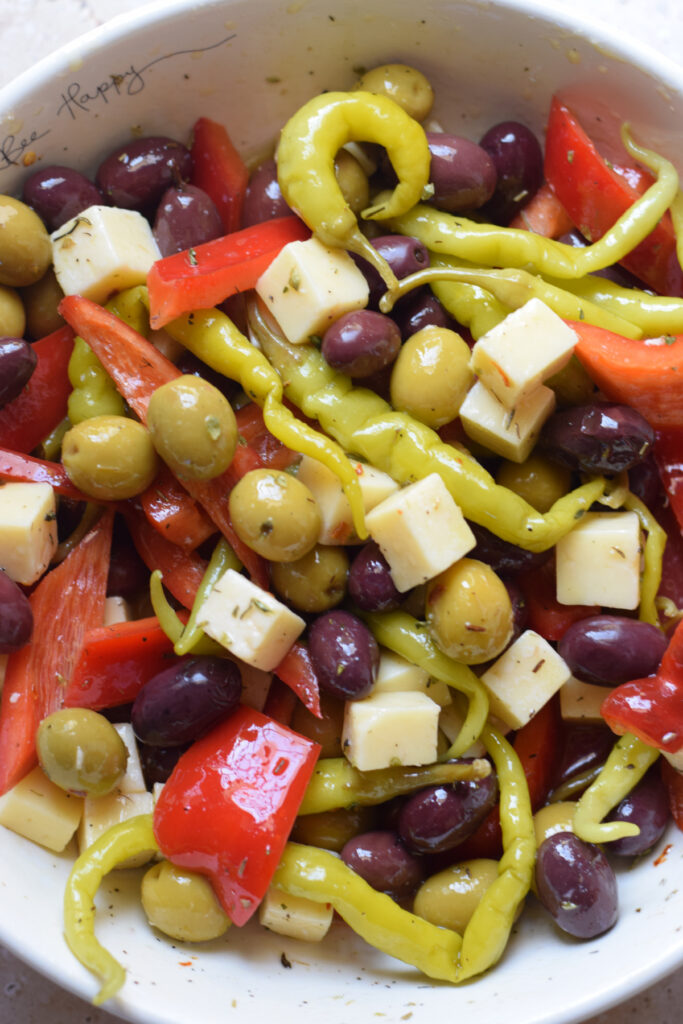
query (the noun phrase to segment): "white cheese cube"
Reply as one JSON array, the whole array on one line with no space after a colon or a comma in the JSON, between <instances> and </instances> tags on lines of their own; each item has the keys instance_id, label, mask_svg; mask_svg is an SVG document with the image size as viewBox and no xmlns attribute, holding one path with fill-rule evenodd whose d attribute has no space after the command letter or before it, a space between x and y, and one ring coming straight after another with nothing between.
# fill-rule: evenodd
<instances>
[{"instance_id":1,"label":"white cheese cube","mask_svg":"<svg viewBox=\"0 0 683 1024\"><path fill-rule=\"evenodd\" d=\"M442 707L439 718L439 728L448 741L449 745L454 743L461 732L465 719L465 714L459 701L452 701L448 706ZM482 741L478 740L462 755L468 757L486 757L486 749Z\"/></svg>"},{"instance_id":2,"label":"white cheese cube","mask_svg":"<svg viewBox=\"0 0 683 1024\"><path fill-rule=\"evenodd\" d=\"M268 672L276 667L305 627L305 621L270 594L234 570L228 569L218 581L200 606L197 617L197 625L234 655L249 664Z\"/></svg>"},{"instance_id":3,"label":"white cheese cube","mask_svg":"<svg viewBox=\"0 0 683 1024\"><path fill-rule=\"evenodd\" d=\"M635 511L588 512L571 531L556 544L556 591L558 603L566 604L598 605L610 608L632 610L638 606L640 599L640 573L642 548L639 519Z\"/></svg>"},{"instance_id":4,"label":"white cheese cube","mask_svg":"<svg viewBox=\"0 0 683 1024\"><path fill-rule=\"evenodd\" d=\"M403 592L436 576L462 557L475 546L476 540L461 511L437 473L433 473L401 489L383 501L366 515L366 525L371 537L376 541L389 564L393 581L397 589Z\"/></svg>"},{"instance_id":5,"label":"white cheese cube","mask_svg":"<svg viewBox=\"0 0 683 1024\"><path fill-rule=\"evenodd\" d=\"M439 706L422 692L410 691L373 694L362 700L346 702L342 736L342 747L345 755L352 765L362 771L401 765L420 765L435 762L437 754Z\"/></svg>"},{"instance_id":6,"label":"white cheese cube","mask_svg":"<svg viewBox=\"0 0 683 1024\"><path fill-rule=\"evenodd\" d=\"M540 299L533 298L522 307L514 311L477 341L472 350L471 367L484 386L494 394L508 410L515 408L522 398L532 393L540 384L562 368L569 361L577 341L574 331Z\"/></svg>"},{"instance_id":7,"label":"white cheese cube","mask_svg":"<svg viewBox=\"0 0 683 1024\"><path fill-rule=\"evenodd\" d=\"M127 747L128 755L125 774L116 787L120 793L129 793L146 792L146 787L136 738L131 723L118 723L113 726Z\"/></svg>"},{"instance_id":8,"label":"white cheese cube","mask_svg":"<svg viewBox=\"0 0 683 1024\"><path fill-rule=\"evenodd\" d=\"M350 505L337 475L317 459L304 455L298 465L297 478L311 490L321 515L321 526L318 542L325 545L347 544L355 538ZM399 489L399 484L387 474L369 465L350 459L358 479L364 510L366 514L384 499Z\"/></svg>"},{"instance_id":9,"label":"white cheese cube","mask_svg":"<svg viewBox=\"0 0 683 1024\"><path fill-rule=\"evenodd\" d=\"M107 626L132 620L132 613L130 605L125 598L118 596L114 596L105 598L104 616L103 625Z\"/></svg>"},{"instance_id":10,"label":"white cheese cube","mask_svg":"<svg viewBox=\"0 0 683 1024\"><path fill-rule=\"evenodd\" d=\"M333 322L346 313L363 308L367 305L369 294L367 281L352 259L344 250L327 247L314 237L304 241L296 241L286 244L255 284L255 288L291 344L307 343L312 335L321 335Z\"/></svg>"},{"instance_id":11,"label":"white cheese cube","mask_svg":"<svg viewBox=\"0 0 683 1024\"><path fill-rule=\"evenodd\" d=\"M82 853L110 828L138 815L152 813L154 803L152 794L148 792L125 793L115 790L107 795L95 798L86 796L83 808L83 814L78 831L78 840L79 852ZM129 868L138 867L148 862L154 856L155 850L148 850L130 858L116 867Z\"/></svg>"},{"instance_id":12,"label":"white cheese cube","mask_svg":"<svg viewBox=\"0 0 683 1024\"><path fill-rule=\"evenodd\" d=\"M424 693L442 707L451 703L451 698L448 685L440 680L432 679L427 671L415 665L391 651L383 649L380 652L380 657L376 679L373 685L372 694L395 692L415 691Z\"/></svg>"},{"instance_id":13,"label":"white cheese cube","mask_svg":"<svg viewBox=\"0 0 683 1024\"><path fill-rule=\"evenodd\" d=\"M562 686L560 690L560 705L561 715L564 720L575 722L599 723L603 721L600 708L603 702L610 693L612 688L588 683L571 676Z\"/></svg>"},{"instance_id":14,"label":"white cheese cube","mask_svg":"<svg viewBox=\"0 0 683 1024\"><path fill-rule=\"evenodd\" d=\"M491 712L512 728L521 728L542 708L569 678L571 673L565 661L545 639L532 630L526 630L494 663L479 679L488 691Z\"/></svg>"},{"instance_id":15,"label":"white cheese cube","mask_svg":"<svg viewBox=\"0 0 683 1024\"><path fill-rule=\"evenodd\" d=\"M543 425L555 409L555 393L549 388L542 384L529 394L523 397L513 409L508 409L478 380L468 392L459 413L464 428L469 437L495 453L515 462L524 462L531 452Z\"/></svg>"},{"instance_id":16,"label":"white cheese cube","mask_svg":"<svg viewBox=\"0 0 683 1024\"><path fill-rule=\"evenodd\" d=\"M60 227L51 236L54 268L59 284L66 295L78 294L102 304L114 293L136 285L144 284L151 266L161 255L148 222L140 213L130 210L96 205L88 208Z\"/></svg>"},{"instance_id":17,"label":"white cheese cube","mask_svg":"<svg viewBox=\"0 0 683 1024\"><path fill-rule=\"evenodd\" d=\"M27 483L13 482L0 484L0 565L15 582L26 585L34 584L47 569L57 547L56 503L53 488L48 483Z\"/></svg>"},{"instance_id":18,"label":"white cheese cube","mask_svg":"<svg viewBox=\"0 0 683 1024\"><path fill-rule=\"evenodd\" d=\"M66 792L47 778L38 765L0 798L0 824L36 843L56 852L63 851L74 835L79 825L83 809L83 800Z\"/></svg>"},{"instance_id":19,"label":"white cheese cube","mask_svg":"<svg viewBox=\"0 0 683 1024\"><path fill-rule=\"evenodd\" d=\"M331 903L318 903L304 897L293 896L271 885L259 907L259 918L261 925L276 933L305 941L314 942L322 940L329 930L333 917L333 909Z\"/></svg>"}]
</instances>

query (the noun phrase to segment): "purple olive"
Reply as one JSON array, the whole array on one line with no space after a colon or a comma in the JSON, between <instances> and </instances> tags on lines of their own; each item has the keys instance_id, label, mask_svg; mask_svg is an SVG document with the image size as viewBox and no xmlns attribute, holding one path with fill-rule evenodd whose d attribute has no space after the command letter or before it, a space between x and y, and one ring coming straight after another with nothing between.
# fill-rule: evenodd
<instances>
[{"instance_id":1,"label":"purple olive","mask_svg":"<svg viewBox=\"0 0 683 1024\"><path fill-rule=\"evenodd\" d=\"M423 880L423 870L419 859L408 852L394 832L377 830L362 834L351 839L342 847L341 858L344 863L362 877L372 888L389 895L397 901L405 900L412 895Z\"/></svg>"},{"instance_id":2,"label":"purple olive","mask_svg":"<svg viewBox=\"0 0 683 1024\"><path fill-rule=\"evenodd\" d=\"M394 308L392 312L392 317L398 325L404 341L425 327L430 326L444 327L458 331L458 326L439 301L430 291L420 289L402 299Z\"/></svg>"},{"instance_id":3,"label":"purple olive","mask_svg":"<svg viewBox=\"0 0 683 1024\"><path fill-rule=\"evenodd\" d=\"M403 598L393 582L389 565L377 544L371 540L361 548L350 564L347 586L348 594L357 607L364 611L379 611L396 609Z\"/></svg>"},{"instance_id":4,"label":"purple olive","mask_svg":"<svg viewBox=\"0 0 683 1024\"><path fill-rule=\"evenodd\" d=\"M600 404L596 403L566 408L553 414L543 428L539 442L541 448L554 460L570 468L592 473L617 473L631 469L643 460L654 443L656 433L640 413L628 406L606 403Z\"/></svg>"},{"instance_id":5,"label":"purple olive","mask_svg":"<svg viewBox=\"0 0 683 1024\"><path fill-rule=\"evenodd\" d=\"M510 574L539 567L549 560L549 552L531 552L498 537L486 528L470 521L469 525L476 539L476 547L467 555L491 566L497 574Z\"/></svg>"},{"instance_id":6,"label":"purple olive","mask_svg":"<svg viewBox=\"0 0 683 1024\"><path fill-rule=\"evenodd\" d=\"M584 842L572 833L560 832L545 839L538 849L536 867L536 886L539 898L562 930L578 938L589 939L602 934L613 926L618 917L618 900L616 878L606 856L598 846Z\"/></svg>"},{"instance_id":7,"label":"purple olive","mask_svg":"<svg viewBox=\"0 0 683 1024\"><path fill-rule=\"evenodd\" d=\"M274 160L267 160L252 174L247 187L242 210L242 226L246 227L279 217L291 215L292 211L283 197L278 181L276 164Z\"/></svg>"},{"instance_id":8,"label":"purple olive","mask_svg":"<svg viewBox=\"0 0 683 1024\"><path fill-rule=\"evenodd\" d=\"M379 662L379 649L375 638L362 621L349 612L342 610L333 610L316 618L310 627L308 642L310 657L321 688L332 695L348 700L359 699L369 694L375 680Z\"/></svg>"},{"instance_id":9,"label":"purple olive","mask_svg":"<svg viewBox=\"0 0 683 1024\"><path fill-rule=\"evenodd\" d=\"M168 256L223 236L225 232L219 212L212 199L201 189L189 184L185 184L180 187L171 186L164 193L157 209L153 230L154 236L162 256Z\"/></svg>"},{"instance_id":10,"label":"purple olive","mask_svg":"<svg viewBox=\"0 0 683 1024\"><path fill-rule=\"evenodd\" d=\"M630 491L643 502L649 509L653 509L662 495L662 487L661 480L655 459L650 450L641 462L628 471L628 483Z\"/></svg>"},{"instance_id":11,"label":"purple olive","mask_svg":"<svg viewBox=\"0 0 683 1024\"><path fill-rule=\"evenodd\" d=\"M92 205L101 205L105 202L101 190L80 172L70 168L57 165L42 168L30 176L24 184L23 193L24 202L33 208L43 221L49 231L54 231L67 221L74 217Z\"/></svg>"},{"instance_id":12,"label":"purple olive","mask_svg":"<svg viewBox=\"0 0 683 1024\"><path fill-rule=\"evenodd\" d=\"M149 570L140 557L127 530L117 517L115 523L110 564L107 583L107 596L117 596L127 598L135 597L141 591L149 586Z\"/></svg>"},{"instance_id":13,"label":"purple olive","mask_svg":"<svg viewBox=\"0 0 683 1024\"><path fill-rule=\"evenodd\" d=\"M401 810L398 821L398 832L406 847L414 853L440 853L453 848L470 836L496 803L498 792L496 776L493 772L485 778L471 781L462 780L449 785L434 785L415 793L407 799Z\"/></svg>"},{"instance_id":14,"label":"purple olive","mask_svg":"<svg viewBox=\"0 0 683 1024\"><path fill-rule=\"evenodd\" d=\"M188 748L190 744L168 747L161 747L138 742L138 748L144 780L148 789L152 790L153 786L158 783L162 784L167 781L179 759Z\"/></svg>"},{"instance_id":15,"label":"purple olive","mask_svg":"<svg viewBox=\"0 0 683 1024\"><path fill-rule=\"evenodd\" d=\"M152 214L167 189L172 186L179 186L189 179L191 171L191 156L187 147L175 140L161 136L139 138L117 148L99 166L96 177L97 184L112 205L141 212L147 215Z\"/></svg>"},{"instance_id":16,"label":"purple olive","mask_svg":"<svg viewBox=\"0 0 683 1024\"><path fill-rule=\"evenodd\" d=\"M625 616L613 615L598 615L580 620L569 627L559 642L558 651L576 677L586 682L607 686L611 686L647 676L656 671L667 646L667 640L663 632L654 625Z\"/></svg>"},{"instance_id":17,"label":"purple olive","mask_svg":"<svg viewBox=\"0 0 683 1024\"><path fill-rule=\"evenodd\" d=\"M0 339L0 410L20 394L30 379L37 364L37 358L34 348L26 341L20 338L6 337Z\"/></svg>"},{"instance_id":18,"label":"purple olive","mask_svg":"<svg viewBox=\"0 0 683 1024\"><path fill-rule=\"evenodd\" d=\"M607 844L607 852L622 856L639 856L651 849L663 836L670 818L668 794L660 775L658 766L654 766L619 804L607 816L606 821L621 821L634 823L640 830L639 835L616 840Z\"/></svg>"},{"instance_id":19,"label":"purple olive","mask_svg":"<svg viewBox=\"0 0 683 1024\"><path fill-rule=\"evenodd\" d=\"M558 755L553 782L553 790L556 791L578 777L585 775L604 764L614 745L615 737L607 725L603 723L581 722L565 722L563 726L562 743Z\"/></svg>"},{"instance_id":20,"label":"purple olive","mask_svg":"<svg viewBox=\"0 0 683 1024\"><path fill-rule=\"evenodd\" d=\"M401 279L429 266L430 262L429 253L425 245L414 237L398 235L385 235L371 239L371 244L387 262L397 278ZM387 288L377 270L361 257L353 257L366 278L370 292L368 304L369 308L376 308Z\"/></svg>"},{"instance_id":21,"label":"purple olive","mask_svg":"<svg viewBox=\"0 0 683 1024\"><path fill-rule=\"evenodd\" d=\"M494 193L497 177L495 165L487 151L469 139L446 133L426 132L430 153L430 184L434 186L434 193L430 200L431 204L442 210L456 212L476 209L489 200Z\"/></svg>"},{"instance_id":22,"label":"purple olive","mask_svg":"<svg viewBox=\"0 0 683 1024\"><path fill-rule=\"evenodd\" d=\"M478 143L489 155L495 167L497 178L496 188L491 199L482 209L482 214L495 223L507 224L536 192L542 183L543 175L543 157L540 145L535 135L527 126L515 121L504 121L490 128Z\"/></svg>"},{"instance_id":23,"label":"purple olive","mask_svg":"<svg viewBox=\"0 0 683 1024\"><path fill-rule=\"evenodd\" d=\"M328 363L335 369L353 378L366 378L392 364L398 354L401 344L401 335L398 327L391 318L381 313L365 309L361 309L343 315L328 327L323 337L321 351Z\"/></svg>"},{"instance_id":24,"label":"purple olive","mask_svg":"<svg viewBox=\"0 0 683 1024\"><path fill-rule=\"evenodd\" d=\"M0 569L0 654L8 654L24 646L30 640L33 628L33 616L31 607L25 594L4 570Z\"/></svg>"}]
</instances>

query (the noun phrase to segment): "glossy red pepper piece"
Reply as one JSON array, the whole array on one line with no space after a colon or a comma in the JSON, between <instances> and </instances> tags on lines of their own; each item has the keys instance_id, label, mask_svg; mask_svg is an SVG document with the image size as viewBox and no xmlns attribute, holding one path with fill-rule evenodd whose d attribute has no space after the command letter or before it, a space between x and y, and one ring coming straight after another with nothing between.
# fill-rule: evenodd
<instances>
[{"instance_id":1,"label":"glossy red pepper piece","mask_svg":"<svg viewBox=\"0 0 683 1024\"><path fill-rule=\"evenodd\" d=\"M74 500L88 502L90 499L73 485L62 465L6 449L0 447L0 479L4 479L22 482L49 483L58 494Z\"/></svg>"},{"instance_id":2,"label":"glossy red pepper piece","mask_svg":"<svg viewBox=\"0 0 683 1024\"><path fill-rule=\"evenodd\" d=\"M667 791L671 813L678 828L683 832L683 773L677 771L665 758L660 759L660 766L662 778Z\"/></svg>"},{"instance_id":3,"label":"glossy red pepper piece","mask_svg":"<svg viewBox=\"0 0 683 1024\"><path fill-rule=\"evenodd\" d=\"M129 503L123 510L132 541L140 557L150 571L159 570L162 574L164 587L187 609L191 609L208 564L195 552L188 552L165 538L149 523L139 508Z\"/></svg>"},{"instance_id":4,"label":"glossy red pepper piece","mask_svg":"<svg viewBox=\"0 0 683 1024\"><path fill-rule=\"evenodd\" d=\"M286 447L269 431L264 422L262 409L253 402L244 406L236 412L236 419L239 435L247 444L238 446L247 450L255 456L260 466L277 469L285 469L292 465L298 458L298 453Z\"/></svg>"},{"instance_id":5,"label":"glossy red pepper piece","mask_svg":"<svg viewBox=\"0 0 683 1024\"><path fill-rule=\"evenodd\" d=\"M320 702L319 682L312 664L308 649L303 643L296 641L274 671L274 674L290 688L312 714L319 718L322 717Z\"/></svg>"},{"instance_id":6,"label":"glossy red pepper piece","mask_svg":"<svg viewBox=\"0 0 683 1024\"><path fill-rule=\"evenodd\" d=\"M554 565L551 559L539 568L519 574L517 580L527 605L528 617L528 627L541 635L547 640L553 642L559 641L570 626L575 622L598 613L601 609L597 606L565 605L558 602L556 596L556 583Z\"/></svg>"},{"instance_id":7,"label":"glossy red pepper piece","mask_svg":"<svg viewBox=\"0 0 683 1024\"><path fill-rule=\"evenodd\" d=\"M66 326L35 342L32 347L37 357L37 364L30 379L21 393L0 411L0 447L28 454L46 437L50 434L67 415L67 400L72 389L68 376L68 365L73 347L74 331Z\"/></svg>"},{"instance_id":8,"label":"glossy red pepper piece","mask_svg":"<svg viewBox=\"0 0 683 1024\"><path fill-rule=\"evenodd\" d=\"M193 128L191 183L208 194L219 211L226 234L235 231L240 227L242 206L249 178L248 170L224 126L208 118L202 117L197 120Z\"/></svg>"},{"instance_id":9,"label":"glossy red pepper piece","mask_svg":"<svg viewBox=\"0 0 683 1024\"><path fill-rule=\"evenodd\" d=\"M142 509L150 524L166 539L188 551L194 550L216 532L216 526L199 505L188 493L167 467L162 467L152 484L139 498Z\"/></svg>"},{"instance_id":10,"label":"glossy red pepper piece","mask_svg":"<svg viewBox=\"0 0 683 1024\"><path fill-rule=\"evenodd\" d=\"M208 875L226 913L236 925L243 925L258 907L272 879L317 760L319 745L249 707L241 707L183 754L161 792L154 814L154 832L162 854L176 865Z\"/></svg>"}]
</instances>

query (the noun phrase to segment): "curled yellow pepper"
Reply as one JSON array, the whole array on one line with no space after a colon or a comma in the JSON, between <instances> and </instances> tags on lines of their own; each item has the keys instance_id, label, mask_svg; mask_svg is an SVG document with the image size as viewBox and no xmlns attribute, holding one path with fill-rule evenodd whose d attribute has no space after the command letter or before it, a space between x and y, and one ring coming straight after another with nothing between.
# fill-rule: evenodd
<instances>
[{"instance_id":1,"label":"curled yellow pepper","mask_svg":"<svg viewBox=\"0 0 683 1024\"><path fill-rule=\"evenodd\" d=\"M585 842L596 843L607 842L638 835L640 830L634 823L625 821L603 822L605 815L623 799L640 780L659 756L659 752L631 734L627 733L618 739L597 779L593 782L580 798L575 811L573 824L576 835Z\"/></svg>"}]
</instances>

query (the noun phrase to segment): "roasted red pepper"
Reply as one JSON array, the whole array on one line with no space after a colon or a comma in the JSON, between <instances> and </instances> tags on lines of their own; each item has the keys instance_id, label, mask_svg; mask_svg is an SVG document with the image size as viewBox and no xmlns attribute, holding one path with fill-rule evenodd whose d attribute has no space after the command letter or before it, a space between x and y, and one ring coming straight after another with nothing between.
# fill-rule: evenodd
<instances>
[{"instance_id":1,"label":"roasted red pepper","mask_svg":"<svg viewBox=\"0 0 683 1024\"><path fill-rule=\"evenodd\" d=\"M173 543L189 551L196 549L216 531L215 525L198 504L187 492L168 468L163 467L157 475L153 483L139 498L141 506L149 522L160 534ZM0 473L2 463L0 459Z\"/></svg>"},{"instance_id":2,"label":"roasted red pepper","mask_svg":"<svg viewBox=\"0 0 683 1024\"><path fill-rule=\"evenodd\" d=\"M159 796L154 815L154 832L161 851L173 864L208 875L224 909L234 923L241 926L251 917L265 894L286 843L320 751L319 745L249 707L242 707L184 752Z\"/></svg>"},{"instance_id":3,"label":"roasted red pepper","mask_svg":"<svg viewBox=\"0 0 683 1024\"><path fill-rule=\"evenodd\" d=\"M320 702L319 682L312 664L308 648L300 642L295 642L280 663L274 670L274 674L289 687L295 693L310 712L318 718L322 717Z\"/></svg>"},{"instance_id":4,"label":"roasted red pepper","mask_svg":"<svg viewBox=\"0 0 683 1024\"><path fill-rule=\"evenodd\" d=\"M224 126L203 116L194 125L193 130L191 183L208 194L218 208L226 234L235 231L240 227L242 206L249 178L248 170Z\"/></svg>"},{"instance_id":5,"label":"roasted red pepper","mask_svg":"<svg viewBox=\"0 0 683 1024\"><path fill-rule=\"evenodd\" d=\"M21 393L0 411L0 446L19 452L29 453L67 416L67 400L72 389L68 376L68 365L73 347L74 333L68 325L33 343L33 349L37 357L37 364L29 381Z\"/></svg>"},{"instance_id":6,"label":"roasted red pepper","mask_svg":"<svg viewBox=\"0 0 683 1024\"><path fill-rule=\"evenodd\" d=\"M0 479L5 479L23 482L49 483L58 494L74 500L88 502L89 498L74 486L62 465L6 449L0 448Z\"/></svg>"}]
</instances>

